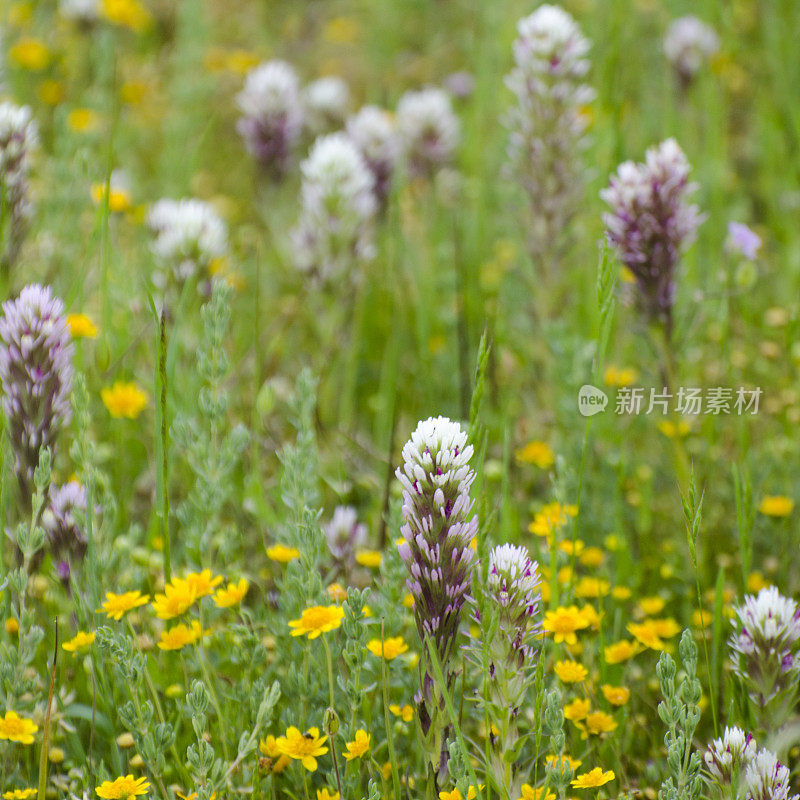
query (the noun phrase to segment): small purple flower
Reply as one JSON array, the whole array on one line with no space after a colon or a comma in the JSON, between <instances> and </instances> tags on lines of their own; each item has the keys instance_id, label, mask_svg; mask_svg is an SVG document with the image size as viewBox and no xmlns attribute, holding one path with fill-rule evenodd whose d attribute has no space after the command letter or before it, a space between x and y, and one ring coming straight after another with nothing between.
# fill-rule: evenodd
<instances>
[{"instance_id":1,"label":"small purple flower","mask_svg":"<svg viewBox=\"0 0 800 800\"><path fill-rule=\"evenodd\" d=\"M747 765L744 774L744 795L747 800L798 800L798 795L790 795L790 772L788 768L780 763L774 753L763 747Z\"/></svg>"},{"instance_id":2,"label":"small purple flower","mask_svg":"<svg viewBox=\"0 0 800 800\"><path fill-rule=\"evenodd\" d=\"M622 262L635 276L643 309L650 319L671 326L675 289L675 273L681 254L695 241L697 230L703 219L697 206L688 201L698 186L688 180L690 166L684 154L673 138L647 150L645 163L624 162L610 181L609 187L601 192L601 197L612 209L603 215L609 241L615 248Z\"/></svg>"},{"instance_id":3,"label":"small purple flower","mask_svg":"<svg viewBox=\"0 0 800 800\"><path fill-rule=\"evenodd\" d=\"M61 580L68 586L71 569L71 563L74 559L82 560L86 553L87 541L83 527L79 521L79 515L85 510L87 498L85 489L76 481L71 481L59 487L51 486L49 503L42 515L42 525L47 535L51 554L58 559L56 570Z\"/></svg>"},{"instance_id":4,"label":"small purple flower","mask_svg":"<svg viewBox=\"0 0 800 800\"><path fill-rule=\"evenodd\" d=\"M756 259L760 248L762 244L761 238L745 224L732 221L728 223L728 232L727 247L732 252L741 254L745 258L752 261Z\"/></svg>"},{"instance_id":5,"label":"small purple flower","mask_svg":"<svg viewBox=\"0 0 800 800\"><path fill-rule=\"evenodd\" d=\"M38 466L40 450L44 447L54 450L60 430L71 418L70 397L73 373L72 360L73 348L62 301L52 295L49 287L33 284L24 288L17 299L4 302L0 322L0 383L2 387L2 400L9 436L15 455L15 466L25 506L29 508L34 470Z\"/></svg>"},{"instance_id":6,"label":"small purple flower","mask_svg":"<svg viewBox=\"0 0 800 800\"><path fill-rule=\"evenodd\" d=\"M397 124L410 174L417 177L431 177L442 167L452 163L460 138L460 124L458 118L453 111L449 94L438 87L428 87L418 91L407 91L399 100L396 113Z\"/></svg>"},{"instance_id":7,"label":"small purple flower","mask_svg":"<svg viewBox=\"0 0 800 800\"><path fill-rule=\"evenodd\" d=\"M722 786L730 786L734 776L741 774L756 755L756 744L752 735L735 726L725 728L723 736L711 742L704 756L706 767L713 781Z\"/></svg>"},{"instance_id":8,"label":"small purple flower","mask_svg":"<svg viewBox=\"0 0 800 800\"><path fill-rule=\"evenodd\" d=\"M329 549L335 560L340 567L346 568L352 565L357 549L365 543L367 535L367 528L363 523L359 523L356 510L349 506L338 506L334 511L332 519L323 529Z\"/></svg>"}]
</instances>

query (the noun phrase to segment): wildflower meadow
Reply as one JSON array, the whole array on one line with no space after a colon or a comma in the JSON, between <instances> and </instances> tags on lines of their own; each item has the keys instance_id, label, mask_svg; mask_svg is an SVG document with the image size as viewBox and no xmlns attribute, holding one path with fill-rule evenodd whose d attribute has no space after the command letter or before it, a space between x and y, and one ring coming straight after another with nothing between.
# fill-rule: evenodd
<instances>
[{"instance_id":1,"label":"wildflower meadow","mask_svg":"<svg viewBox=\"0 0 800 800\"><path fill-rule=\"evenodd\" d=\"M344 0L0 0L0 796L11 800L800 800L800 271L800 4L795 0Z\"/></svg>"}]
</instances>

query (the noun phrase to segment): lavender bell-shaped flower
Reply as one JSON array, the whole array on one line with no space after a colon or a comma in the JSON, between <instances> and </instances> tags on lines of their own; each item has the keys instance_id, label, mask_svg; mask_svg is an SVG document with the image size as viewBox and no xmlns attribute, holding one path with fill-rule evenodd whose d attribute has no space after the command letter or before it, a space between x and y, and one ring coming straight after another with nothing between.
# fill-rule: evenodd
<instances>
[{"instance_id":1,"label":"lavender bell-shaped flower","mask_svg":"<svg viewBox=\"0 0 800 800\"><path fill-rule=\"evenodd\" d=\"M603 216L609 242L614 246L622 262L635 277L641 306L649 319L663 324L667 339L671 339L676 270L681 254L695 241L697 230L703 219L697 206L688 202L697 185L688 181L690 166L684 154L673 138L647 150L645 163L623 162L601 196L612 209Z\"/></svg>"},{"instance_id":2,"label":"lavender bell-shaped flower","mask_svg":"<svg viewBox=\"0 0 800 800\"><path fill-rule=\"evenodd\" d=\"M0 222L0 266L6 278L17 258L29 226L32 208L29 195L30 156L38 140L36 126L31 117L31 110L26 106L21 108L10 102L0 102L0 194L3 200L5 214Z\"/></svg>"},{"instance_id":3,"label":"lavender bell-shaped flower","mask_svg":"<svg viewBox=\"0 0 800 800\"><path fill-rule=\"evenodd\" d=\"M17 299L5 301L0 319L0 383L2 387L2 400L9 438L15 454L15 466L25 509L30 510L34 470L38 467L40 450L44 447L54 451L60 429L71 419L70 395L73 375L72 359L73 347L62 301L53 295L49 287L33 284L24 288Z\"/></svg>"},{"instance_id":4,"label":"lavender bell-shaped flower","mask_svg":"<svg viewBox=\"0 0 800 800\"><path fill-rule=\"evenodd\" d=\"M463 608L469 594L475 560L471 542L477 531L478 519L472 512L470 489L476 473L468 465L474 451L461 427L447 418L437 417L421 421L402 451L404 465L395 472L403 488L403 540L398 550L409 572L407 586L414 599L414 612L417 629L423 642L421 665L421 689L416 698L419 724L431 766L435 774L442 775L446 764L445 744L447 725L441 688L434 679L428 645L433 643L447 685L451 688L454 675L449 665L457 644Z\"/></svg>"},{"instance_id":5,"label":"lavender bell-shaped flower","mask_svg":"<svg viewBox=\"0 0 800 800\"><path fill-rule=\"evenodd\" d=\"M790 598L782 596L775 587L765 587L755 596L747 595L743 604L735 608L735 616L732 622L734 630L729 642L734 671L746 686L764 728L769 730L782 724L792 709L797 697L800 680L800 606Z\"/></svg>"}]
</instances>

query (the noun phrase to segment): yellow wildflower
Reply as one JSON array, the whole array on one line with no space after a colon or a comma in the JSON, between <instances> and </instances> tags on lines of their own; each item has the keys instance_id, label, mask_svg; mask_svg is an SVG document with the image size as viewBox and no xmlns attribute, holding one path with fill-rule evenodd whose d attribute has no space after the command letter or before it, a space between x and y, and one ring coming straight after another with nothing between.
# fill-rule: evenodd
<instances>
[{"instance_id":1,"label":"yellow wildflower","mask_svg":"<svg viewBox=\"0 0 800 800\"><path fill-rule=\"evenodd\" d=\"M303 611L300 619L290 621L289 624L292 629L292 636L308 635L308 639L314 639L324 633L337 629L341 624L344 614L344 610L336 606L313 606Z\"/></svg>"},{"instance_id":2,"label":"yellow wildflower","mask_svg":"<svg viewBox=\"0 0 800 800\"><path fill-rule=\"evenodd\" d=\"M105 800L130 800L135 797L141 795L145 795L150 787L149 782L143 777L136 779L130 774L124 777L119 777L113 781L104 781L100 786L96 787L97 795Z\"/></svg>"},{"instance_id":3,"label":"yellow wildflower","mask_svg":"<svg viewBox=\"0 0 800 800\"><path fill-rule=\"evenodd\" d=\"M388 661L392 660L408 650L408 646L405 642L402 636L385 638L382 643L380 639L372 639L366 645L368 650L375 656L382 657Z\"/></svg>"},{"instance_id":4,"label":"yellow wildflower","mask_svg":"<svg viewBox=\"0 0 800 800\"><path fill-rule=\"evenodd\" d=\"M228 608L239 604L246 595L249 588L249 583L245 578L241 578L237 583L230 582L224 587L220 587L214 594L214 601L217 606L221 608Z\"/></svg>"},{"instance_id":5,"label":"yellow wildflower","mask_svg":"<svg viewBox=\"0 0 800 800\"><path fill-rule=\"evenodd\" d=\"M205 569L198 573L196 572L187 574L185 580L188 586L195 591L197 599L211 595L216 587L220 585L225 579L221 576L212 577L211 569Z\"/></svg>"},{"instance_id":6,"label":"yellow wildflower","mask_svg":"<svg viewBox=\"0 0 800 800\"><path fill-rule=\"evenodd\" d=\"M168 620L179 616L186 612L193 604L197 598L196 587L189 584L187 580L175 578L165 586L163 594L156 594L152 604L157 617L163 620Z\"/></svg>"},{"instance_id":7,"label":"yellow wildflower","mask_svg":"<svg viewBox=\"0 0 800 800\"><path fill-rule=\"evenodd\" d=\"M523 784L520 789L521 793L519 800L555 800L556 795L548 789L546 791L544 787L533 787L529 784Z\"/></svg>"},{"instance_id":8,"label":"yellow wildflower","mask_svg":"<svg viewBox=\"0 0 800 800\"><path fill-rule=\"evenodd\" d=\"M79 631L72 639L61 644L64 651L72 653L74 657L79 652L87 650L95 640L95 633Z\"/></svg>"},{"instance_id":9,"label":"yellow wildflower","mask_svg":"<svg viewBox=\"0 0 800 800\"><path fill-rule=\"evenodd\" d=\"M789 516L792 512L794 507L794 502L791 498L780 495L769 496L769 495L762 498L758 508L759 512L764 515L776 518Z\"/></svg>"},{"instance_id":10,"label":"yellow wildflower","mask_svg":"<svg viewBox=\"0 0 800 800\"><path fill-rule=\"evenodd\" d=\"M24 789L16 789L7 791L2 794L3 800L27 800L37 794L37 789L33 788L26 788Z\"/></svg>"},{"instance_id":11,"label":"yellow wildflower","mask_svg":"<svg viewBox=\"0 0 800 800\"><path fill-rule=\"evenodd\" d=\"M604 648L604 654L606 663L611 664L615 664L620 663L629 659L636 655L639 651L635 644L627 640L622 640Z\"/></svg>"},{"instance_id":12,"label":"yellow wildflower","mask_svg":"<svg viewBox=\"0 0 800 800\"><path fill-rule=\"evenodd\" d=\"M619 368L613 365L609 365L604 372L604 383L609 386L618 387L623 387L632 385L637 379L638 375L635 369L631 368Z\"/></svg>"},{"instance_id":13,"label":"yellow wildflower","mask_svg":"<svg viewBox=\"0 0 800 800\"><path fill-rule=\"evenodd\" d=\"M330 792L327 787L322 789L318 789L316 793L317 797L317 800L340 800L340 795L337 791Z\"/></svg>"},{"instance_id":14,"label":"yellow wildflower","mask_svg":"<svg viewBox=\"0 0 800 800\"><path fill-rule=\"evenodd\" d=\"M85 338L89 338L93 339L97 337L98 333L98 328L87 315L80 313L76 313L67 315L67 321L72 339Z\"/></svg>"},{"instance_id":15,"label":"yellow wildflower","mask_svg":"<svg viewBox=\"0 0 800 800\"><path fill-rule=\"evenodd\" d=\"M605 733L611 732L617 728L618 724L611 715L603 711L598 710L587 714L583 722L589 734L599 735Z\"/></svg>"},{"instance_id":16,"label":"yellow wildflower","mask_svg":"<svg viewBox=\"0 0 800 800\"><path fill-rule=\"evenodd\" d=\"M665 608L665 600L658 596L652 596L650 597L645 597L640 599L639 603L639 607L645 615L651 616L659 613Z\"/></svg>"},{"instance_id":17,"label":"yellow wildflower","mask_svg":"<svg viewBox=\"0 0 800 800\"><path fill-rule=\"evenodd\" d=\"M319 736L319 728L313 727L302 733L295 726L289 726L284 737L279 737L276 741L277 748L280 753L294 760L299 760L306 769L313 772L317 767L317 757L328 753L328 748L323 746L328 736Z\"/></svg>"},{"instance_id":18,"label":"yellow wildflower","mask_svg":"<svg viewBox=\"0 0 800 800\"><path fill-rule=\"evenodd\" d=\"M9 741L27 745L33 744L34 740L33 734L38 730L38 726L31 720L26 718L20 717L16 712L8 710L0 720L0 741Z\"/></svg>"},{"instance_id":19,"label":"yellow wildflower","mask_svg":"<svg viewBox=\"0 0 800 800\"><path fill-rule=\"evenodd\" d=\"M590 711L591 705L589 699L577 698L565 706L563 710L565 718L571 721L576 722L585 718Z\"/></svg>"},{"instance_id":20,"label":"yellow wildflower","mask_svg":"<svg viewBox=\"0 0 800 800\"><path fill-rule=\"evenodd\" d=\"M50 61L50 52L46 45L39 39L26 37L20 39L13 45L9 49L8 53L9 59L23 69L31 71L40 71L46 68Z\"/></svg>"},{"instance_id":21,"label":"yellow wildflower","mask_svg":"<svg viewBox=\"0 0 800 800\"><path fill-rule=\"evenodd\" d=\"M276 774L281 772L291 763L291 759L286 755L282 754L278 747L276 739L274 735L268 735L265 740L259 741L259 752L269 760L267 772Z\"/></svg>"},{"instance_id":22,"label":"yellow wildflower","mask_svg":"<svg viewBox=\"0 0 800 800\"><path fill-rule=\"evenodd\" d=\"M122 27L126 27L135 32L141 32L149 26L151 18L147 9L136 0L102 0L102 13L108 21Z\"/></svg>"},{"instance_id":23,"label":"yellow wildflower","mask_svg":"<svg viewBox=\"0 0 800 800\"><path fill-rule=\"evenodd\" d=\"M99 126L99 118L98 114L90 109L82 108L75 109L68 114L67 119L67 126L72 130L79 133L83 133L95 131Z\"/></svg>"},{"instance_id":24,"label":"yellow wildflower","mask_svg":"<svg viewBox=\"0 0 800 800\"><path fill-rule=\"evenodd\" d=\"M588 675L588 671L581 663L574 661L560 661L555 664L554 670L559 679L565 683L572 683L584 681Z\"/></svg>"},{"instance_id":25,"label":"yellow wildflower","mask_svg":"<svg viewBox=\"0 0 800 800\"><path fill-rule=\"evenodd\" d=\"M573 787L582 789L589 788L597 788L615 779L615 773L610 770L604 772L601 768L597 767L590 771L576 777L571 783Z\"/></svg>"},{"instance_id":26,"label":"yellow wildflower","mask_svg":"<svg viewBox=\"0 0 800 800\"><path fill-rule=\"evenodd\" d=\"M119 595L111 592L106 592L106 599L102 604L101 610L105 612L109 618L116 620L120 620L123 615L134 608L147 604L150 599L150 595L142 595L140 591L136 590L123 593Z\"/></svg>"},{"instance_id":27,"label":"yellow wildflower","mask_svg":"<svg viewBox=\"0 0 800 800\"><path fill-rule=\"evenodd\" d=\"M575 605L567 607L560 606L553 611L547 611L544 618L543 625L544 630L554 634L555 643L563 642L574 645L577 641L576 631L588 627L590 623Z\"/></svg>"},{"instance_id":28,"label":"yellow wildflower","mask_svg":"<svg viewBox=\"0 0 800 800\"><path fill-rule=\"evenodd\" d=\"M299 557L300 553L296 548L286 546L282 544L276 544L266 550L267 557L276 562L283 563L287 563Z\"/></svg>"},{"instance_id":29,"label":"yellow wildflower","mask_svg":"<svg viewBox=\"0 0 800 800\"><path fill-rule=\"evenodd\" d=\"M546 469L550 467L554 464L554 455L551 449L545 442L533 440L529 442L517 451L515 455L517 461L521 463L532 464L541 469Z\"/></svg>"},{"instance_id":30,"label":"yellow wildflower","mask_svg":"<svg viewBox=\"0 0 800 800\"><path fill-rule=\"evenodd\" d=\"M185 624L178 624L169 629L162 631L158 645L160 649L167 651L179 650L188 645L193 644L201 638L202 634L202 629L199 621L193 620L190 627Z\"/></svg>"},{"instance_id":31,"label":"yellow wildflower","mask_svg":"<svg viewBox=\"0 0 800 800\"><path fill-rule=\"evenodd\" d=\"M362 566L374 568L380 567L382 560L382 555L379 551L367 550L362 550L357 552L355 558L356 562Z\"/></svg>"},{"instance_id":32,"label":"yellow wildflower","mask_svg":"<svg viewBox=\"0 0 800 800\"><path fill-rule=\"evenodd\" d=\"M113 418L123 418L136 419L147 405L149 395L132 382L116 381L112 387L106 387L101 390L101 399Z\"/></svg>"},{"instance_id":33,"label":"yellow wildflower","mask_svg":"<svg viewBox=\"0 0 800 800\"><path fill-rule=\"evenodd\" d=\"M363 756L369 749L371 736L363 728L356 731L354 740L346 743L346 750L343 755L347 761Z\"/></svg>"},{"instance_id":34,"label":"yellow wildflower","mask_svg":"<svg viewBox=\"0 0 800 800\"><path fill-rule=\"evenodd\" d=\"M109 190L108 199L108 208L111 213L118 213L129 211L132 207L132 200L130 192L125 189L111 185ZM106 195L106 183L96 183L91 185L91 197L94 204L98 206L104 203Z\"/></svg>"},{"instance_id":35,"label":"yellow wildflower","mask_svg":"<svg viewBox=\"0 0 800 800\"><path fill-rule=\"evenodd\" d=\"M412 706L408 704L403 705L402 707L396 704L391 704L389 707L390 712L394 715L400 717L405 722L410 722L413 718L414 714L414 710Z\"/></svg>"},{"instance_id":36,"label":"yellow wildflower","mask_svg":"<svg viewBox=\"0 0 800 800\"><path fill-rule=\"evenodd\" d=\"M617 706L625 705L628 701L630 697L630 690L625 687L617 687L607 684L603 684L601 689L607 701L611 704Z\"/></svg>"}]
</instances>

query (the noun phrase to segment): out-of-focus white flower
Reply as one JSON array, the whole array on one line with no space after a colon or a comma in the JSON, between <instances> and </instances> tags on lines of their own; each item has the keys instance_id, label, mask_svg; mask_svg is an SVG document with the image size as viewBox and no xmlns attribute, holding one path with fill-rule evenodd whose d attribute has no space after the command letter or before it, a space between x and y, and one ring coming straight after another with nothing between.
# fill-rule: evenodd
<instances>
[{"instance_id":1,"label":"out-of-focus white flower","mask_svg":"<svg viewBox=\"0 0 800 800\"><path fill-rule=\"evenodd\" d=\"M307 85L303 93L303 102L305 113L306 125L315 137L324 134L341 127L345 120L349 110L350 100L350 93L348 85L342 78L335 76L325 76L314 81Z\"/></svg>"},{"instance_id":2,"label":"out-of-focus white flower","mask_svg":"<svg viewBox=\"0 0 800 800\"><path fill-rule=\"evenodd\" d=\"M364 545L367 535L366 525L359 523L356 509L349 506L338 506L334 511L332 519L323 529L330 550L335 559L341 564L346 565L352 561L358 548Z\"/></svg>"},{"instance_id":3,"label":"out-of-focus white flower","mask_svg":"<svg viewBox=\"0 0 800 800\"><path fill-rule=\"evenodd\" d=\"M302 207L299 221L292 234L295 265L302 271L314 272L324 280L341 275L359 260L372 258L374 254L371 223L377 207L373 189L375 180L356 146L345 133L335 133L316 139L307 158L301 165L302 181L301 195Z\"/></svg>"},{"instance_id":4,"label":"out-of-focus white flower","mask_svg":"<svg viewBox=\"0 0 800 800\"><path fill-rule=\"evenodd\" d=\"M210 204L196 199L186 199L174 200L165 198L157 201L147 213L147 225L154 234L153 249L162 264L172 269L179 280L184 280L193 275L208 269L214 260L222 257L227 251L227 227Z\"/></svg>"},{"instance_id":5,"label":"out-of-focus white flower","mask_svg":"<svg viewBox=\"0 0 800 800\"><path fill-rule=\"evenodd\" d=\"M237 104L242 116L236 126L249 153L277 178L283 177L290 165L293 152L302 131L304 116L299 79L293 68L285 61L273 60L259 65L248 73L243 89L237 96Z\"/></svg>"},{"instance_id":6,"label":"out-of-focus white flower","mask_svg":"<svg viewBox=\"0 0 800 800\"><path fill-rule=\"evenodd\" d=\"M535 262L554 263L570 222L578 207L584 188L584 167L581 155L587 144L585 132L589 120L583 109L594 97L594 90L584 82L590 65L586 56L591 45L570 15L558 6L542 5L535 12L518 22L518 36L513 45L515 66L505 80L517 102L507 113L509 176L520 182L528 195L531 212L528 234L529 247Z\"/></svg>"},{"instance_id":7,"label":"out-of-focus white flower","mask_svg":"<svg viewBox=\"0 0 800 800\"><path fill-rule=\"evenodd\" d=\"M719 38L714 30L692 14L675 19L670 25L665 35L663 45L665 54L684 85L689 84L706 60L719 50Z\"/></svg>"},{"instance_id":8,"label":"out-of-focus white flower","mask_svg":"<svg viewBox=\"0 0 800 800\"><path fill-rule=\"evenodd\" d=\"M732 221L728 223L728 231L727 246L729 251L741 254L745 258L752 261L756 259L760 248L762 244L761 238L745 224Z\"/></svg>"},{"instance_id":9,"label":"out-of-focus white flower","mask_svg":"<svg viewBox=\"0 0 800 800\"><path fill-rule=\"evenodd\" d=\"M431 176L440 167L451 163L460 140L460 126L459 121L453 110L449 95L444 90L434 87L430 87L417 91L408 91L400 98L396 114L398 129L411 175Z\"/></svg>"},{"instance_id":10,"label":"out-of-focus white flower","mask_svg":"<svg viewBox=\"0 0 800 800\"><path fill-rule=\"evenodd\" d=\"M100 0L59 0L59 13L64 17L85 24L96 22L100 18L101 12L101 4Z\"/></svg>"},{"instance_id":11,"label":"out-of-focus white flower","mask_svg":"<svg viewBox=\"0 0 800 800\"><path fill-rule=\"evenodd\" d=\"M390 114L377 106L365 106L347 121L346 130L348 135L354 143L372 172L375 182L374 191L379 202L383 203L390 189L392 179L400 153L400 144L395 124Z\"/></svg>"}]
</instances>

